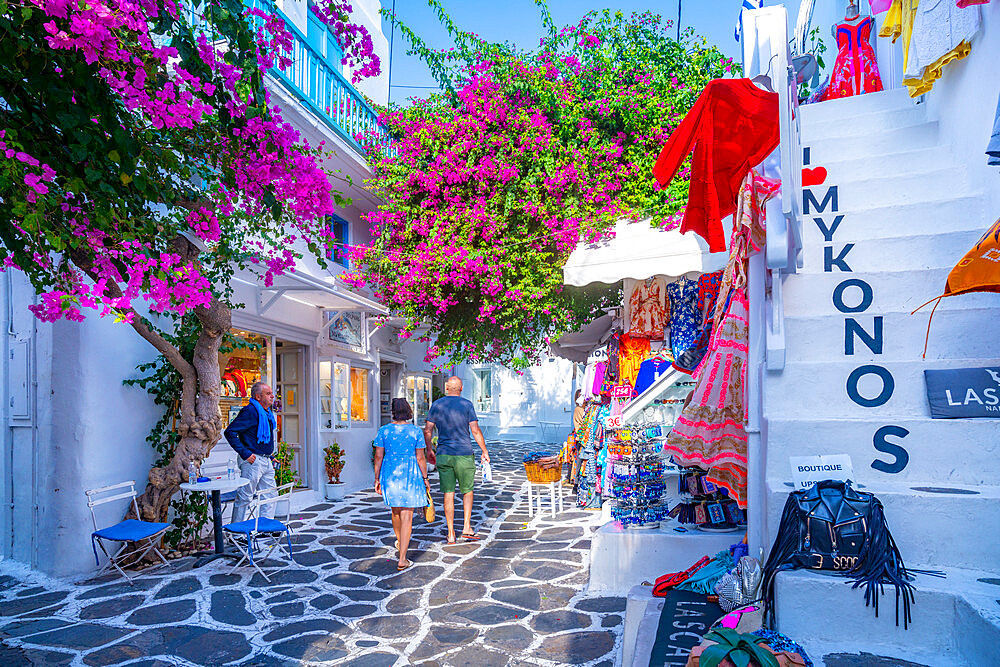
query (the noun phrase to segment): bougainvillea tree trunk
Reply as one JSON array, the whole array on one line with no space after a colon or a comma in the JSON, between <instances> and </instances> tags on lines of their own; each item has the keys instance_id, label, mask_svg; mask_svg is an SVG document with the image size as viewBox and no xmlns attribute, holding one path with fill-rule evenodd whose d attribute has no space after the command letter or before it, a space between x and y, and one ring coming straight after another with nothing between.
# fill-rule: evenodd
<instances>
[{"instance_id":1,"label":"bougainvillea tree trunk","mask_svg":"<svg viewBox=\"0 0 1000 667\"><path fill-rule=\"evenodd\" d=\"M231 310L214 298L210 306L197 309L195 313L202 326L191 363L185 360L177 349L162 338L152 343L182 375L183 384L177 429L180 438L167 465L151 468L145 492L137 499L141 520L161 522L166 521L171 499L177 492L181 483L187 480L189 462L194 461L199 464L208 457L221 434L221 419L219 410L221 377L219 365L219 351L224 335L231 327ZM150 340L143 330L137 329L143 337Z\"/></svg>"}]
</instances>

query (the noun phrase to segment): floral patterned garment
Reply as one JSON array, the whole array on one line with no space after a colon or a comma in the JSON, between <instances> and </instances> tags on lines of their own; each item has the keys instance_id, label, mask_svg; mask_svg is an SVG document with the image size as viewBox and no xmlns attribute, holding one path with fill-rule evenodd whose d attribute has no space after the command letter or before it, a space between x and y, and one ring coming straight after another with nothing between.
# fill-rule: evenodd
<instances>
[{"instance_id":1,"label":"floral patterned garment","mask_svg":"<svg viewBox=\"0 0 1000 667\"><path fill-rule=\"evenodd\" d=\"M675 359L683 352L694 347L701 330L701 315L697 309L698 295L698 281L682 278L677 281L667 285L667 293L670 299L670 343L673 355Z\"/></svg>"},{"instance_id":2,"label":"floral patterned garment","mask_svg":"<svg viewBox=\"0 0 1000 667\"><path fill-rule=\"evenodd\" d=\"M883 87L870 38L873 22L871 17L866 17L857 22L843 22L836 27L836 38L839 50L827 87L819 97L820 101L830 100L881 91Z\"/></svg>"},{"instance_id":3,"label":"floral patterned garment","mask_svg":"<svg viewBox=\"0 0 1000 667\"><path fill-rule=\"evenodd\" d=\"M664 447L680 466L697 466L708 471L707 477L721 487L742 507L746 506L747 437L745 426L747 415L745 395L748 342L748 305L743 289L736 289L732 294L728 308L720 325L713 331L709 351L695 372L696 383L691 400L678 417Z\"/></svg>"},{"instance_id":4,"label":"floral patterned garment","mask_svg":"<svg viewBox=\"0 0 1000 667\"><path fill-rule=\"evenodd\" d=\"M645 359L650 351L650 339L634 337L626 334L621 336L619 346L619 383L634 386L640 365Z\"/></svg>"},{"instance_id":5,"label":"floral patterned garment","mask_svg":"<svg viewBox=\"0 0 1000 667\"><path fill-rule=\"evenodd\" d=\"M664 336L664 326L666 318L665 285L662 278L652 277L637 282L629 300L630 314L629 335L657 340L662 340Z\"/></svg>"}]
</instances>

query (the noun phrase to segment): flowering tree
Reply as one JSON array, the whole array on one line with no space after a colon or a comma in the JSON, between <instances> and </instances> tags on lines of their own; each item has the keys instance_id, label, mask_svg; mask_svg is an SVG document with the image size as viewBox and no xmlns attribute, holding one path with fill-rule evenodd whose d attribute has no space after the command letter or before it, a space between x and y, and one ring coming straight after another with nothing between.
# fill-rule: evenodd
<instances>
[{"instance_id":1,"label":"flowering tree","mask_svg":"<svg viewBox=\"0 0 1000 667\"><path fill-rule=\"evenodd\" d=\"M195 0L187 5L168 0L0 0L0 220L0 260L4 269L23 270L41 297L32 310L42 321L81 320L88 309L127 324L154 346L181 378L177 424L179 438L165 465L153 468L139 506L144 519L162 520L190 460L205 458L220 435L218 350L231 324L228 278L239 269L256 270L267 285L298 258L292 244L303 243L322 263L329 233L325 221L338 199L319 163L320 148L307 145L269 102L264 75L275 63L287 64L292 40L281 17L246 7L238 0ZM368 33L349 23L350 6L341 0L327 0L318 13L340 37L348 59L362 75L378 71ZM183 315L194 316L201 329L185 354L171 323Z\"/></svg>"},{"instance_id":2,"label":"flowering tree","mask_svg":"<svg viewBox=\"0 0 1000 667\"><path fill-rule=\"evenodd\" d=\"M408 318L410 331L420 322L431 324L436 341L429 354L446 354L453 361L484 359L522 366L533 361L547 338L575 328L595 314L611 296L606 289L586 291L563 287L562 266L577 243L598 240L618 218L652 218L652 224L668 228L678 225L688 192L684 174L663 191L651 176L652 166L662 145L708 82L731 72L734 65L715 48L687 33L678 42L667 35L670 24L654 14L589 13L577 24L556 31L543 0L538 0L547 34L536 51L522 52L508 44L492 44L455 27L436 0L428 0L455 41L456 49L432 51L406 25L399 25L415 51L426 60L446 94L386 110L381 120L398 140L393 154L371 153L374 181L386 202L369 216L374 242L353 252L362 269L356 280L373 284L379 297Z\"/></svg>"}]
</instances>

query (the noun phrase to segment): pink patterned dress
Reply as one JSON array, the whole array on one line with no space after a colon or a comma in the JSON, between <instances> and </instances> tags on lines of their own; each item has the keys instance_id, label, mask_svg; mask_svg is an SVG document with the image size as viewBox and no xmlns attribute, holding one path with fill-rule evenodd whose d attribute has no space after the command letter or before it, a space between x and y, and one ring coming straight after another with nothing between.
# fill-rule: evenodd
<instances>
[{"instance_id":1,"label":"pink patterned dress","mask_svg":"<svg viewBox=\"0 0 1000 667\"><path fill-rule=\"evenodd\" d=\"M884 90L874 52L869 40L873 22L871 17L866 17L858 22L845 22L838 25L836 31L836 38L839 50L827 87L819 97L820 101L835 99Z\"/></svg>"},{"instance_id":2,"label":"pink patterned dress","mask_svg":"<svg viewBox=\"0 0 1000 667\"><path fill-rule=\"evenodd\" d=\"M708 353L695 372L696 383L692 399L679 416L664 447L680 466L696 466L709 471L706 477L728 491L730 496L744 508L746 504L747 436L745 428L747 413L745 394L748 345L748 305L743 288L732 291L728 308L719 326L713 330Z\"/></svg>"}]
</instances>

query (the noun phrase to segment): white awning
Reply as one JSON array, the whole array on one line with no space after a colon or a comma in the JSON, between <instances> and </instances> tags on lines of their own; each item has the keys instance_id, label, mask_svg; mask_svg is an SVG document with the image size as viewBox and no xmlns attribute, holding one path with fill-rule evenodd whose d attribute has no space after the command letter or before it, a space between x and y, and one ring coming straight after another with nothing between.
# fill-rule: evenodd
<instances>
[{"instance_id":1,"label":"white awning","mask_svg":"<svg viewBox=\"0 0 1000 667\"><path fill-rule=\"evenodd\" d=\"M334 310L357 310L385 315L389 313L388 309L381 304L354 292L336 283L333 279L325 280L302 273L287 273L275 277L271 286L257 285L260 296L260 313L267 311L282 295L323 309Z\"/></svg>"},{"instance_id":2,"label":"white awning","mask_svg":"<svg viewBox=\"0 0 1000 667\"><path fill-rule=\"evenodd\" d=\"M676 277L692 273L708 273L724 268L729 258L728 252L709 253L707 242L693 232L682 234L677 230L665 231L651 227L649 218L638 221L619 220L615 226L615 238L593 245L579 244L563 267L565 285L584 286L595 282L612 284L626 278L640 280L657 275ZM730 226L727 219L722 220L728 244Z\"/></svg>"},{"instance_id":3,"label":"white awning","mask_svg":"<svg viewBox=\"0 0 1000 667\"><path fill-rule=\"evenodd\" d=\"M565 334L548 346L552 355L581 363L586 362L590 352L603 341L611 329L614 319L609 315L605 315L598 318L578 331Z\"/></svg>"}]
</instances>

